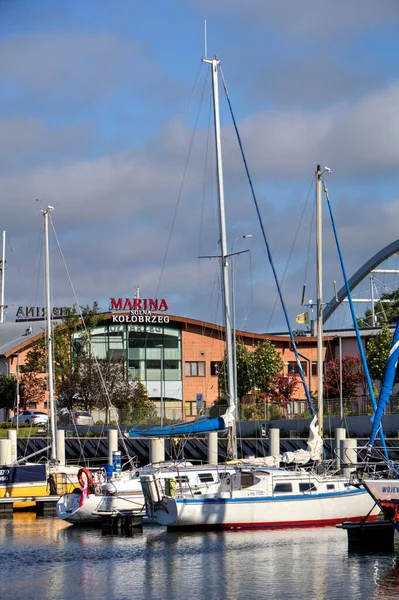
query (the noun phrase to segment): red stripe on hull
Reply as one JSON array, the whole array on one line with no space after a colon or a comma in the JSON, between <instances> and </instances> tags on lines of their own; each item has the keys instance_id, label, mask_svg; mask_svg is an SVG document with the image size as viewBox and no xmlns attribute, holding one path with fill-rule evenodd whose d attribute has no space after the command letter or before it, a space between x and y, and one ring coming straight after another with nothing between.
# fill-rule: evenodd
<instances>
[{"instance_id":1,"label":"red stripe on hull","mask_svg":"<svg viewBox=\"0 0 399 600\"><path fill-rule=\"evenodd\" d=\"M178 526L168 525L168 529L180 530L185 529L201 530L206 529L210 530L225 529L276 529L314 527L323 527L332 526L343 523L345 520L349 520L352 522L360 522L364 520L365 516L360 516L358 517L351 517L350 519L333 519L309 521L276 522L268 523L261 522L248 524L249 523L233 523L194 525L186 525ZM367 522L373 521L377 520L378 515L372 515L367 518Z\"/></svg>"}]
</instances>

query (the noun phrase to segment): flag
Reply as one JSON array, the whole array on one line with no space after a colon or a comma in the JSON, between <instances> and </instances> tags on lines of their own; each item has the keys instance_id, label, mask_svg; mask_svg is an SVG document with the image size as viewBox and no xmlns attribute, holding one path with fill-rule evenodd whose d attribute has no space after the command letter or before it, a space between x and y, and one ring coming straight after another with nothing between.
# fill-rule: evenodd
<instances>
[{"instance_id":1,"label":"flag","mask_svg":"<svg viewBox=\"0 0 399 600\"><path fill-rule=\"evenodd\" d=\"M296 323L301 324L305 324L309 323L309 316L307 311L296 316Z\"/></svg>"}]
</instances>

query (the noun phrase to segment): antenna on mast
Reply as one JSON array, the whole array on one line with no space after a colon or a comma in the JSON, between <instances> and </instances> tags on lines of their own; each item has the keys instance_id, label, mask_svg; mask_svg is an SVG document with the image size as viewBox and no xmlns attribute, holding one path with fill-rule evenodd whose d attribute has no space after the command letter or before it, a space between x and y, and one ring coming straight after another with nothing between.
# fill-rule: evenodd
<instances>
[{"instance_id":1,"label":"antenna on mast","mask_svg":"<svg viewBox=\"0 0 399 600\"><path fill-rule=\"evenodd\" d=\"M207 23L205 18L204 23L204 57L207 58Z\"/></svg>"}]
</instances>

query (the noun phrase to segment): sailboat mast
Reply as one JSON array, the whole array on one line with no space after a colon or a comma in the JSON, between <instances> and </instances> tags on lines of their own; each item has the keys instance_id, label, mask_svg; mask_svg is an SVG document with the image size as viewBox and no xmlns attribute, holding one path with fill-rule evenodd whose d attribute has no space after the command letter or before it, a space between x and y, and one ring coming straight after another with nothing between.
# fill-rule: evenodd
<instances>
[{"instance_id":1,"label":"sailboat mast","mask_svg":"<svg viewBox=\"0 0 399 600\"><path fill-rule=\"evenodd\" d=\"M317 372L318 392L317 396L318 400L318 424L320 437L323 438L323 419L324 415L323 396L323 309L322 286L322 278L323 274L322 267L322 173L320 165L317 165L316 174L316 236L317 274Z\"/></svg>"},{"instance_id":2,"label":"sailboat mast","mask_svg":"<svg viewBox=\"0 0 399 600\"><path fill-rule=\"evenodd\" d=\"M210 64L212 72L213 105L214 111L214 122L216 153L217 177L218 188L219 210L220 239L221 249L222 271L222 283L224 307L224 323L226 340L227 362L227 393L229 405L232 414L234 418L232 429L232 451L233 459L237 459L236 416L236 400L234 394L233 352L231 318L229 286L228 259L224 194L223 169L221 143L219 101L218 70L220 62L217 58L213 59L204 58L203 62Z\"/></svg>"},{"instance_id":3,"label":"sailboat mast","mask_svg":"<svg viewBox=\"0 0 399 600\"><path fill-rule=\"evenodd\" d=\"M47 337L47 341L48 363L47 367L48 377L48 399L50 415L51 441L51 461L57 462L56 435L55 410L54 395L53 351L53 334L51 321L52 309L51 304L50 281L49 237L49 214L54 208L49 206L44 210L42 210L44 221L44 252L45 274L46 329Z\"/></svg>"},{"instance_id":4,"label":"sailboat mast","mask_svg":"<svg viewBox=\"0 0 399 600\"><path fill-rule=\"evenodd\" d=\"M5 253L6 231L2 231L2 249L1 272L1 294L0 317L0 323L4 323L5 307L5 268L6 264L5 259Z\"/></svg>"}]
</instances>

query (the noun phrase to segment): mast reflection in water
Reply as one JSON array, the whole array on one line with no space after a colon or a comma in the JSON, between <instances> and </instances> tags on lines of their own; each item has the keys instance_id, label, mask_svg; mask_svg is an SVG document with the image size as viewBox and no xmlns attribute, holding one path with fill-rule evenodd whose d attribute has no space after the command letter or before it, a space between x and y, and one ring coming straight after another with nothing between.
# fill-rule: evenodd
<instances>
[{"instance_id":1,"label":"mast reflection in water","mask_svg":"<svg viewBox=\"0 0 399 600\"><path fill-rule=\"evenodd\" d=\"M39 600L86 600L163 599L184 600L194 598L240 600L261 599L332 600L344 598L385 599L399 597L399 573L395 554L348 554L346 532L334 528L266 531L242 531L195 533L170 533L159 527L148 527L130 537L104 535L98 530L81 530L52 518L36 519L34 515L21 514L0 521L1 598Z\"/></svg>"}]
</instances>

